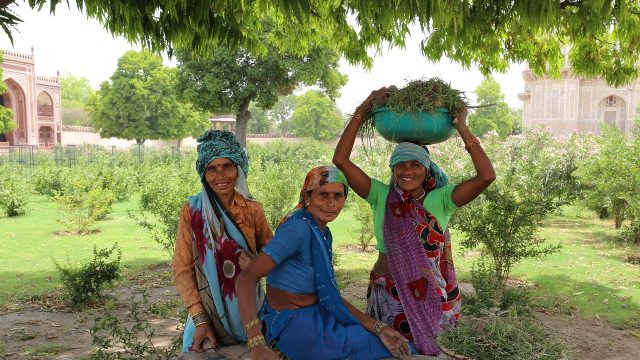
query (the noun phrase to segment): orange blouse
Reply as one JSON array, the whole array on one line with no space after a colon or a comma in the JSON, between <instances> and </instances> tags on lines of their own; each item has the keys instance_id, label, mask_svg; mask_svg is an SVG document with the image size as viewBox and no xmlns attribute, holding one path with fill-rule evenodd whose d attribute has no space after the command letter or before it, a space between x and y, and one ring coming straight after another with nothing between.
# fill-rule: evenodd
<instances>
[{"instance_id":1,"label":"orange blouse","mask_svg":"<svg viewBox=\"0 0 640 360\"><path fill-rule=\"evenodd\" d=\"M184 303L192 315L202 311L203 309L197 286L191 236L191 217L189 204L185 202L180 213L173 265L174 281ZM266 245L273 236L272 232L269 226L261 203L257 201L247 200L240 194L236 192L229 212L245 237L248 245L252 252L257 253Z\"/></svg>"}]
</instances>

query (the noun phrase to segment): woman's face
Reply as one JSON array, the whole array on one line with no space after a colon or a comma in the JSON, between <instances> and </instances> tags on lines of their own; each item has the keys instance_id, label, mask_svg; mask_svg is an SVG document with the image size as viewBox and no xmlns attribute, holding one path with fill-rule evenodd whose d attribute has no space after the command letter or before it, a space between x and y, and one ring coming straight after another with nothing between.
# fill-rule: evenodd
<instances>
[{"instance_id":1,"label":"woman's face","mask_svg":"<svg viewBox=\"0 0 640 360\"><path fill-rule=\"evenodd\" d=\"M421 163L416 160L411 160L409 161L401 162L393 167L393 174L395 182L403 191L410 193L422 192L423 184L426 177L426 168Z\"/></svg>"},{"instance_id":2,"label":"woman's face","mask_svg":"<svg viewBox=\"0 0 640 360\"><path fill-rule=\"evenodd\" d=\"M223 196L233 194L238 176L237 167L229 158L218 158L209 163L205 170L205 179L213 191L219 196Z\"/></svg>"},{"instance_id":3,"label":"woman's face","mask_svg":"<svg viewBox=\"0 0 640 360\"><path fill-rule=\"evenodd\" d=\"M309 195L307 192L306 200L308 204L307 209L314 217L316 221L322 227L326 226L326 224L336 219L344 206L346 198L344 185L340 183L330 183L312 190Z\"/></svg>"}]
</instances>

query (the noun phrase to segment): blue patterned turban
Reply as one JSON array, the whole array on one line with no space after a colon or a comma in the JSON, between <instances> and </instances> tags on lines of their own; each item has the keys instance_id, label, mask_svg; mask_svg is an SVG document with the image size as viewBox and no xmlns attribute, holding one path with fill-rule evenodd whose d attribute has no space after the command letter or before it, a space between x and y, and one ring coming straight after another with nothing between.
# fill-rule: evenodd
<instances>
[{"instance_id":1,"label":"blue patterned turban","mask_svg":"<svg viewBox=\"0 0 640 360\"><path fill-rule=\"evenodd\" d=\"M196 169L198 174L202 178L209 163L213 160L220 158L229 158L235 164L239 166L246 177L248 174L248 158L245 151L232 132L221 130L208 130L196 140L199 142L197 147L198 157L196 163Z\"/></svg>"}]
</instances>

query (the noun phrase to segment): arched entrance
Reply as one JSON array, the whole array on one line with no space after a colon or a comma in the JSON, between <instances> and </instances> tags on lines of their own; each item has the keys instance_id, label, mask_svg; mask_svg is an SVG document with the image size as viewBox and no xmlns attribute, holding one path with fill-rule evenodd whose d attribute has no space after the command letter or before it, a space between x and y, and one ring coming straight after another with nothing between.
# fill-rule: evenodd
<instances>
[{"instance_id":1,"label":"arched entrance","mask_svg":"<svg viewBox=\"0 0 640 360\"><path fill-rule=\"evenodd\" d=\"M53 146L54 142L54 132L52 127L50 126L41 126L39 129L38 134L39 142L39 146L45 147L49 147Z\"/></svg>"},{"instance_id":2,"label":"arched entrance","mask_svg":"<svg viewBox=\"0 0 640 360\"><path fill-rule=\"evenodd\" d=\"M599 104L598 109L599 119L600 121L617 128L624 132L626 124L626 102L620 97L613 94L602 99Z\"/></svg>"},{"instance_id":3,"label":"arched entrance","mask_svg":"<svg viewBox=\"0 0 640 360\"><path fill-rule=\"evenodd\" d=\"M48 93L43 91L38 94L37 101L37 109L39 118L53 118L53 101L51 97Z\"/></svg>"},{"instance_id":4,"label":"arched entrance","mask_svg":"<svg viewBox=\"0 0 640 360\"><path fill-rule=\"evenodd\" d=\"M18 83L16 83L13 79L9 78L4 81L8 87L7 92L2 97L4 106L13 110L13 118L17 126L14 130L6 134L5 135L5 139L9 144L10 146L22 144L27 144L27 127L26 114L25 97L24 92Z\"/></svg>"}]
</instances>

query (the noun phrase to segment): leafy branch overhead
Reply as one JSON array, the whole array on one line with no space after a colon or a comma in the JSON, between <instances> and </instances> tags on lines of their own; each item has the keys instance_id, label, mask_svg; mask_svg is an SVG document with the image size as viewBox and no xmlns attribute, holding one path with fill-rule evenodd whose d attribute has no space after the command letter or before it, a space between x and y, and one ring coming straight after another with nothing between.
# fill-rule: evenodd
<instances>
[{"instance_id":1,"label":"leafy branch overhead","mask_svg":"<svg viewBox=\"0 0 640 360\"><path fill-rule=\"evenodd\" d=\"M367 50L381 50L388 45L401 47L411 31L420 28L423 32L421 44L422 53L429 59L435 61L445 56L465 66L478 64L483 73L506 70L510 62L528 62L535 73L540 75L546 72L558 77L567 60L576 73L583 76L603 76L610 85L618 86L629 82L638 76L638 59L640 55L640 3L634 0L608 1L509 0L475 1L431 0L364 1L344 0L261 0L250 2L239 0L219 1L181 0L130 1L124 0L79 0L74 2L83 13L98 20L112 34L125 37L155 51L167 50L170 55L175 47L185 47L204 54L221 45L244 48L257 53L265 53L268 41L286 51L304 54L329 34L333 42L350 62L370 66L372 61ZM9 37L20 21L12 10L13 0L0 0L0 24ZM42 9L46 6L52 14L63 0L28 0L31 8ZM277 30L267 40L258 36L265 18L274 19ZM561 52L565 46L572 46L567 58Z\"/></svg>"}]
</instances>

